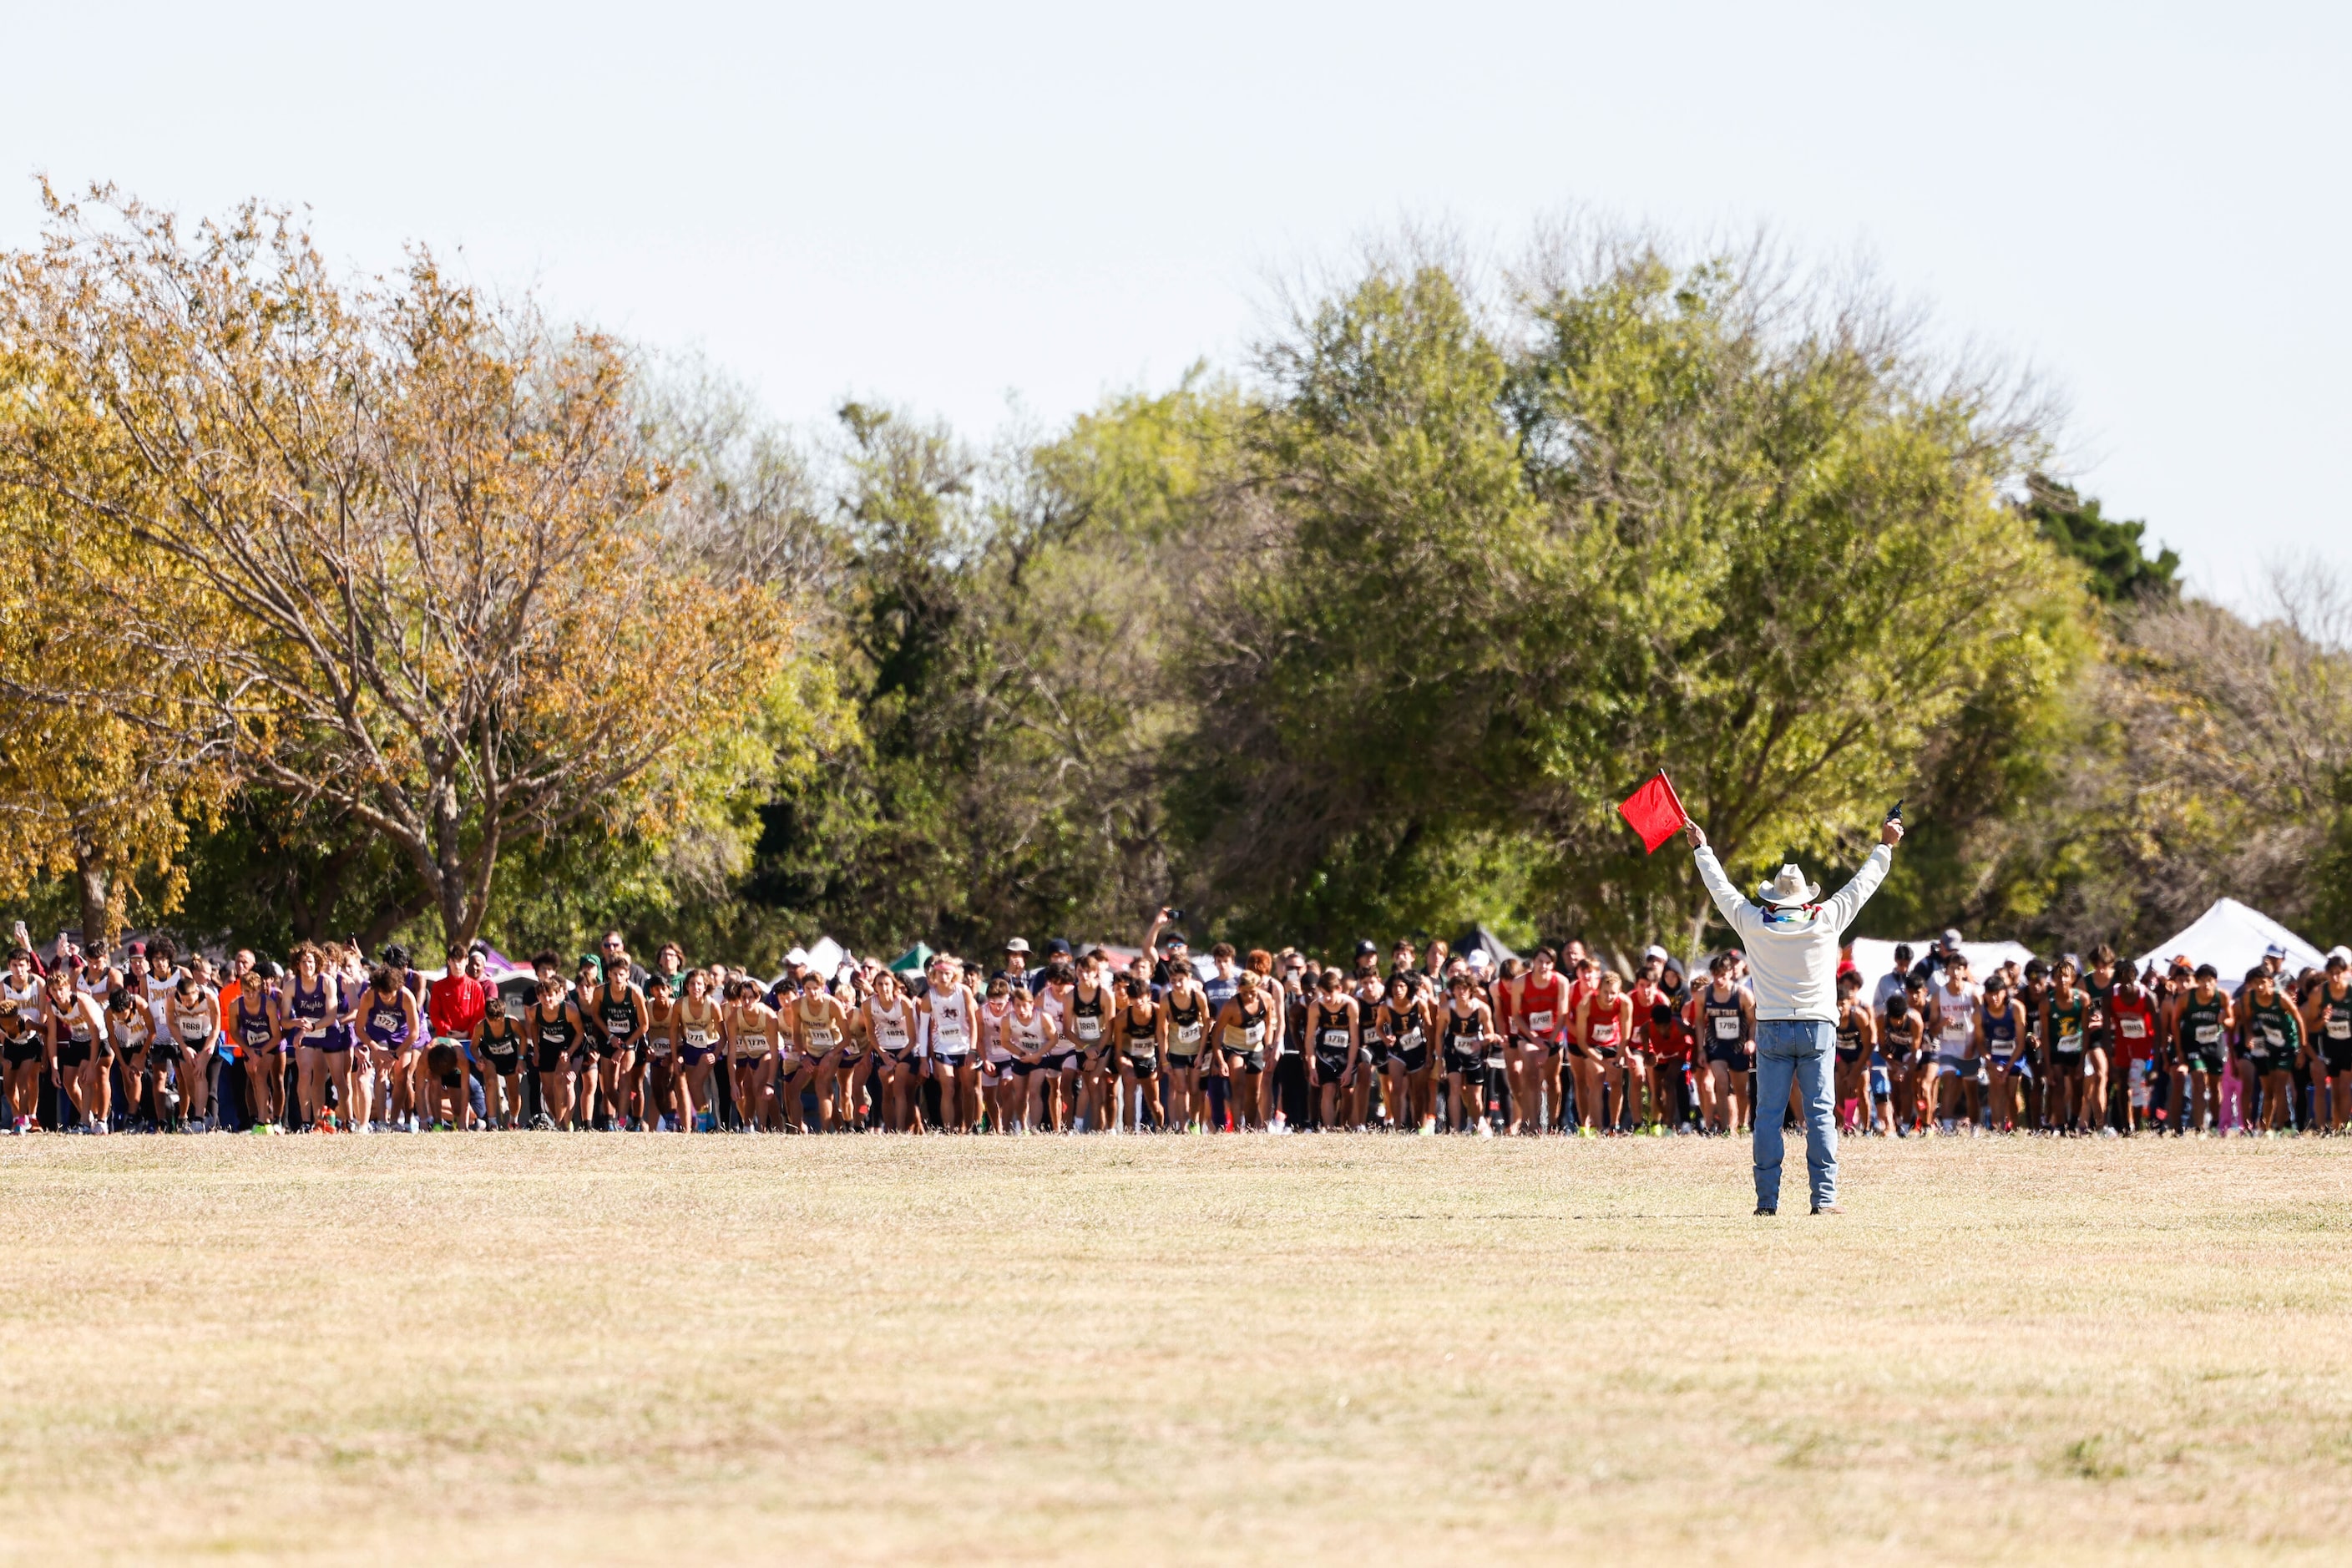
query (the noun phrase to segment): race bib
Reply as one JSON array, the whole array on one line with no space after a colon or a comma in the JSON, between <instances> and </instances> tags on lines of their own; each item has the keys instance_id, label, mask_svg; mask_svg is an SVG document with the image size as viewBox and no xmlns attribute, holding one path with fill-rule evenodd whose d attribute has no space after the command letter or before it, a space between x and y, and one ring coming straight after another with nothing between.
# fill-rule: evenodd
<instances>
[{"instance_id":1,"label":"race bib","mask_svg":"<svg viewBox=\"0 0 2352 1568\"><path fill-rule=\"evenodd\" d=\"M1254 1050L1261 1047L1265 1035L1265 1025L1261 1022L1250 1024L1241 1030L1241 1042L1246 1048Z\"/></svg>"},{"instance_id":2,"label":"race bib","mask_svg":"<svg viewBox=\"0 0 2352 1568\"><path fill-rule=\"evenodd\" d=\"M1549 1031L1554 1026L1554 1014L1549 1011L1536 1011L1528 1015L1528 1024L1533 1031L1539 1033Z\"/></svg>"},{"instance_id":3,"label":"race bib","mask_svg":"<svg viewBox=\"0 0 2352 1568\"><path fill-rule=\"evenodd\" d=\"M2147 1033L2145 1020L2135 1014L2118 1019L2118 1027L2123 1037L2131 1039L2143 1038Z\"/></svg>"},{"instance_id":4,"label":"race bib","mask_svg":"<svg viewBox=\"0 0 2352 1568\"><path fill-rule=\"evenodd\" d=\"M1416 1026L1405 1031L1398 1037L1397 1045L1400 1049L1412 1049L1421 1045L1423 1038L1422 1031Z\"/></svg>"},{"instance_id":5,"label":"race bib","mask_svg":"<svg viewBox=\"0 0 2352 1568\"><path fill-rule=\"evenodd\" d=\"M829 1026L811 1026L807 1031L809 1045L812 1049L822 1051L831 1049L837 1042L838 1037L835 1031Z\"/></svg>"},{"instance_id":6,"label":"race bib","mask_svg":"<svg viewBox=\"0 0 2352 1568\"><path fill-rule=\"evenodd\" d=\"M708 1047L712 1042L713 1037L708 1029L689 1026L684 1030L683 1037L687 1045L698 1048Z\"/></svg>"},{"instance_id":7,"label":"race bib","mask_svg":"<svg viewBox=\"0 0 2352 1568\"><path fill-rule=\"evenodd\" d=\"M2055 1049L2062 1054L2080 1053L2084 1047L2084 1036L2078 1032L2062 1033L2055 1041Z\"/></svg>"},{"instance_id":8,"label":"race bib","mask_svg":"<svg viewBox=\"0 0 2352 1568\"><path fill-rule=\"evenodd\" d=\"M1099 1017L1081 1015L1075 1019L1075 1032L1079 1038L1089 1041L1097 1040L1102 1033L1102 1022Z\"/></svg>"},{"instance_id":9,"label":"race bib","mask_svg":"<svg viewBox=\"0 0 2352 1568\"><path fill-rule=\"evenodd\" d=\"M183 1039L191 1044L201 1043L208 1037L210 1033L202 1018L197 1016L183 1016L179 1020L179 1032Z\"/></svg>"},{"instance_id":10,"label":"race bib","mask_svg":"<svg viewBox=\"0 0 2352 1568\"><path fill-rule=\"evenodd\" d=\"M1343 1051L1349 1047L1351 1038L1349 1031L1344 1028L1335 1029L1325 1029L1322 1034L1323 1046L1327 1050L1335 1052Z\"/></svg>"},{"instance_id":11,"label":"race bib","mask_svg":"<svg viewBox=\"0 0 2352 1568\"><path fill-rule=\"evenodd\" d=\"M939 1020L935 1026L935 1035L940 1047L944 1050L960 1047L964 1040L964 1031L959 1023L948 1020Z\"/></svg>"},{"instance_id":12,"label":"race bib","mask_svg":"<svg viewBox=\"0 0 2352 1568\"><path fill-rule=\"evenodd\" d=\"M2276 1025L2264 1024L2261 1030L2262 1037L2268 1046L2275 1049L2284 1048L2285 1042L2284 1031Z\"/></svg>"},{"instance_id":13,"label":"race bib","mask_svg":"<svg viewBox=\"0 0 2352 1568\"><path fill-rule=\"evenodd\" d=\"M2221 1032L2220 1026L2212 1024L2196 1026L2194 1032L2195 1042L2203 1045L2214 1045L2220 1042Z\"/></svg>"},{"instance_id":14,"label":"race bib","mask_svg":"<svg viewBox=\"0 0 2352 1568\"><path fill-rule=\"evenodd\" d=\"M1618 1025L1612 1022L1593 1025L1591 1033L1593 1044L1602 1046L1613 1046L1618 1038Z\"/></svg>"},{"instance_id":15,"label":"race bib","mask_svg":"<svg viewBox=\"0 0 2352 1568\"><path fill-rule=\"evenodd\" d=\"M2326 1022L2326 1030L2329 1038L2340 1040L2352 1039L2352 1019L2331 1017Z\"/></svg>"},{"instance_id":16,"label":"race bib","mask_svg":"<svg viewBox=\"0 0 2352 1568\"><path fill-rule=\"evenodd\" d=\"M1197 1023L1179 1025L1175 1032L1175 1037L1179 1043L1190 1045L1199 1043L1204 1037L1204 1025Z\"/></svg>"},{"instance_id":17,"label":"race bib","mask_svg":"<svg viewBox=\"0 0 2352 1568\"><path fill-rule=\"evenodd\" d=\"M1714 1021L1714 1033L1717 1039L1724 1041L1732 1041L1739 1038L1741 1021L1736 1015L1718 1015Z\"/></svg>"}]
</instances>

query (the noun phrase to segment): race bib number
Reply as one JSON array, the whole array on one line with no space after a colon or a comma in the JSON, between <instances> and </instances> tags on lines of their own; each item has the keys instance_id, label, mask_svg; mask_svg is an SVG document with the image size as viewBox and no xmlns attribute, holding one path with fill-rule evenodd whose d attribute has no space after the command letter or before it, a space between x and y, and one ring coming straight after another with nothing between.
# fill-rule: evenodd
<instances>
[{"instance_id":1,"label":"race bib number","mask_svg":"<svg viewBox=\"0 0 2352 1568\"><path fill-rule=\"evenodd\" d=\"M1612 1022L1593 1025L1591 1031L1592 1043L1601 1046L1615 1045L1618 1037L1618 1025Z\"/></svg>"},{"instance_id":2,"label":"race bib number","mask_svg":"<svg viewBox=\"0 0 2352 1568\"><path fill-rule=\"evenodd\" d=\"M708 1047L712 1042L713 1037L708 1029L689 1026L684 1030L683 1035L686 1044L698 1048ZM761 1037L751 1037L746 1038L754 1038Z\"/></svg>"},{"instance_id":3,"label":"race bib number","mask_svg":"<svg viewBox=\"0 0 2352 1568\"><path fill-rule=\"evenodd\" d=\"M807 1032L810 1048L820 1051L828 1050L837 1043L838 1036L831 1026L810 1026Z\"/></svg>"},{"instance_id":4,"label":"race bib number","mask_svg":"<svg viewBox=\"0 0 2352 1568\"><path fill-rule=\"evenodd\" d=\"M1423 1038L1422 1031L1416 1026L1402 1032L1397 1038L1398 1048L1411 1050L1421 1045Z\"/></svg>"},{"instance_id":5,"label":"race bib number","mask_svg":"<svg viewBox=\"0 0 2352 1568\"><path fill-rule=\"evenodd\" d=\"M1325 1029L1322 1033L1322 1041L1326 1050L1334 1052L1344 1051L1349 1047L1351 1037L1349 1030L1341 1028L1338 1029Z\"/></svg>"},{"instance_id":6,"label":"race bib number","mask_svg":"<svg viewBox=\"0 0 2352 1568\"><path fill-rule=\"evenodd\" d=\"M2220 1042L2221 1034L2220 1026L2212 1024L2196 1026L2194 1036L2195 1042L2201 1045L2215 1045Z\"/></svg>"},{"instance_id":7,"label":"race bib number","mask_svg":"<svg viewBox=\"0 0 2352 1568\"><path fill-rule=\"evenodd\" d=\"M2283 1049L2285 1044L2284 1033L2278 1026L2266 1024L2262 1026L2261 1035L2265 1043L2273 1049Z\"/></svg>"},{"instance_id":8,"label":"race bib number","mask_svg":"<svg viewBox=\"0 0 2352 1568\"><path fill-rule=\"evenodd\" d=\"M1242 1042L1245 1047L1255 1050L1262 1045L1265 1035L1265 1027L1263 1023L1251 1023L1241 1031Z\"/></svg>"},{"instance_id":9,"label":"race bib number","mask_svg":"<svg viewBox=\"0 0 2352 1568\"><path fill-rule=\"evenodd\" d=\"M2084 1036L2079 1033L2062 1033L2055 1042L2055 1049L2062 1054L2080 1053L2084 1047Z\"/></svg>"},{"instance_id":10,"label":"race bib number","mask_svg":"<svg viewBox=\"0 0 2352 1568\"><path fill-rule=\"evenodd\" d=\"M941 1020L936 1025L935 1031L936 1037L942 1049L953 1049L961 1046L965 1037L961 1025L951 1021Z\"/></svg>"},{"instance_id":11,"label":"race bib number","mask_svg":"<svg viewBox=\"0 0 2352 1568\"><path fill-rule=\"evenodd\" d=\"M191 1044L200 1043L208 1037L209 1032L201 1017L183 1016L179 1020L179 1032L183 1039Z\"/></svg>"},{"instance_id":12,"label":"race bib number","mask_svg":"<svg viewBox=\"0 0 2352 1568\"><path fill-rule=\"evenodd\" d=\"M2137 1039L2145 1037L2147 1032L2145 1020L2137 1016L2129 1016L2118 1019L2118 1026L2121 1035L2127 1039Z\"/></svg>"},{"instance_id":13,"label":"race bib number","mask_svg":"<svg viewBox=\"0 0 2352 1568\"><path fill-rule=\"evenodd\" d=\"M1089 1016L1078 1016L1075 1021L1075 1032L1079 1038L1089 1041L1097 1040L1102 1033L1102 1022L1099 1017Z\"/></svg>"},{"instance_id":14,"label":"race bib number","mask_svg":"<svg viewBox=\"0 0 2352 1568\"><path fill-rule=\"evenodd\" d=\"M1717 1039L1727 1042L1737 1040L1740 1034L1740 1019L1735 1015L1718 1015L1714 1021L1714 1033Z\"/></svg>"},{"instance_id":15,"label":"race bib number","mask_svg":"<svg viewBox=\"0 0 2352 1568\"><path fill-rule=\"evenodd\" d=\"M2339 1040L2352 1039L2352 1019L2331 1017L2326 1021L2326 1031L2329 1038Z\"/></svg>"},{"instance_id":16,"label":"race bib number","mask_svg":"<svg viewBox=\"0 0 2352 1568\"><path fill-rule=\"evenodd\" d=\"M1192 1045L1202 1042L1204 1033L1204 1026L1199 1023L1179 1025L1175 1032L1176 1040L1181 1044Z\"/></svg>"},{"instance_id":17,"label":"race bib number","mask_svg":"<svg viewBox=\"0 0 2352 1568\"><path fill-rule=\"evenodd\" d=\"M1548 1032L1554 1027L1555 1015L1549 1011L1536 1011L1528 1015L1528 1024L1532 1030L1538 1033Z\"/></svg>"}]
</instances>

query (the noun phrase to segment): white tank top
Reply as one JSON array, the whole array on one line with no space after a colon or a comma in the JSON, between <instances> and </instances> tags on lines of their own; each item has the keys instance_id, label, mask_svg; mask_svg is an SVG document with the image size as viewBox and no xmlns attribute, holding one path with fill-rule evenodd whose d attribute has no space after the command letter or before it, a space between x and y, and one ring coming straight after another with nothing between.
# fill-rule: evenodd
<instances>
[{"instance_id":1,"label":"white tank top","mask_svg":"<svg viewBox=\"0 0 2352 1568\"><path fill-rule=\"evenodd\" d=\"M1042 1009L1024 1021L1013 1015L1010 1021L1011 1031L1021 1049L1032 1052L1042 1051L1045 1041L1045 1014Z\"/></svg>"},{"instance_id":2,"label":"white tank top","mask_svg":"<svg viewBox=\"0 0 2352 1568\"><path fill-rule=\"evenodd\" d=\"M15 1034L29 1033L37 1025L40 1015L39 981L32 981L21 991L9 984L5 980L0 980L0 1008L10 1014L7 1028Z\"/></svg>"},{"instance_id":3,"label":"white tank top","mask_svg":"<svg viewBox=\"0 0 2352 1568\"><path fill-rule=\"evenodd\" d=\"M935 1045L950 1056L969 1048L971 1034L968 993L959 986L951 991L933 994L929 1007Z\"/></svg>"},{"instance_id":4,"label":"white tank top","mask_svg":"<svg viewBox=\"0 0 2352 1568\"><path fill-rule=\"evenodd\" d=\"M1972 983L1965 984L1957 994L1939 983L1931 993L1941 1012L1941 1046L1947 1055L1960 1055L1973 1037L1977 1013L1979 1005L1979 994Z\"/></svg>"},{"instance_id":5,"label":"white tank top","mask_svg":"<svg viewBox=\"0 0 2352 1568\"><path fill-rule=\"evenodd\" d=\"M877 1004L869 1004L869 1019L875 1042L880 1047L896 1051L905 1049L908 1042L908 1026L907 1010L903 1002L886 1010Z\"/></svg>"}]
</instances>

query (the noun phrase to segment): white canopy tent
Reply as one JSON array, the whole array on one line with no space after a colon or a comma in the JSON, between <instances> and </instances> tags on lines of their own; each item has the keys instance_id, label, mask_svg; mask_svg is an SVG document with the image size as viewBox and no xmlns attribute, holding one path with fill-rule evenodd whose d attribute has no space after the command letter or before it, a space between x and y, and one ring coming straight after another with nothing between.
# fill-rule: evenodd
<instances>
[{"instance_id":1,"label":"white canopy tent","mask_svg":"<svg viewBox=\"0 0 2352 1568\"><path fill-rule=\"evenodd\" d=\"M2300 936L2261 912L2231 898L2218 900L2194 923L2138 958L2139 966L2168 963L2174 955L2185 955L2195 964L2211 963L2217 969L2222 987L2234 994L2247 971L2260 963L2269 948L2274 945L2285 950L2284 972L2291 976L2306 967L2324 968L2324 953Z\"/></svg>"}]
</instances>

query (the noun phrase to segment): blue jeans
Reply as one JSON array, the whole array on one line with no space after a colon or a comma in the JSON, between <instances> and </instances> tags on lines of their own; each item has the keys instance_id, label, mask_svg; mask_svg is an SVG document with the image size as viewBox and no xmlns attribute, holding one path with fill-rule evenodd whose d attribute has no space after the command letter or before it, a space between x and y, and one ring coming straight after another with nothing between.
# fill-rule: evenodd
<instances>
[{"instance_id":1,"label":"blue jeans","mask_svg":"<svg viewBox=\"0 0 2352 1568\"><path fill-rule=\"evenodd\" d=\"M1832 1057L1836 1026L1828 1021L1773 1020L1757 1023L1757 1094L1754 1105L1754 1173L1758 1205L1767 1209L1778 1208L1784 1152L1782 1124L1789 1104L1792 1079L1801 1087L1811 1200L1815 1207L1834 1202L1836 1187L1836 1135L1834 1124Z\"/></svg>"}]
</instances>

